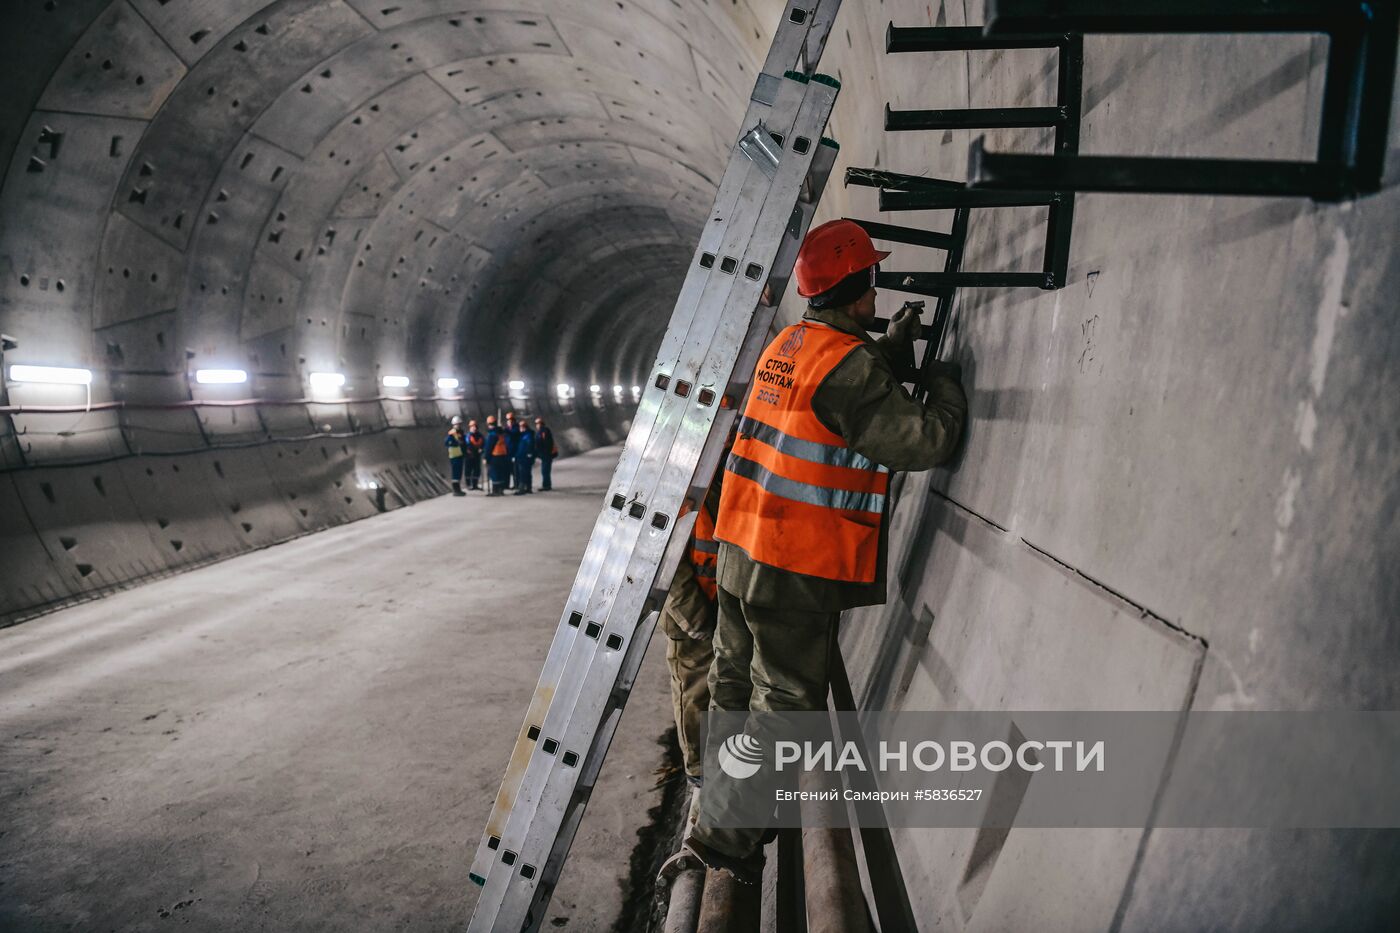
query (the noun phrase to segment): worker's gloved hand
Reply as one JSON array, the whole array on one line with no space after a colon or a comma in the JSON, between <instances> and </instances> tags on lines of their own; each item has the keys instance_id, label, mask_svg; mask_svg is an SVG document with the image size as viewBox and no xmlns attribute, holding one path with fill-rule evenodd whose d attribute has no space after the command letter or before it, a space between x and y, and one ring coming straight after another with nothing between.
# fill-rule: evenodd
<instances>
[{"instance_id":1,"label":"worker's gloved hand","mask_svg":"<svg viewBox=\"0 0 1400 933\"><path fill-rule=\"evenodd\" d=\"M887 336L890 341L911 344L919 335L921 326L920 315L922 303L906 303L892 318L887 330Z\"/></svg>"},{"instance_id":2,"label":"worker's gloved hand","mask_svg":"<svg viewBox=\"0 0 1400 933\"><path fill-rule=\"evenodd\" d=\"M925 389L932 389L938 381L946 379L961 385L962 379L961 367L959 363L951 361L934 360L927 362L921 373L921 383Z\"/></svg>"}]
</instances>

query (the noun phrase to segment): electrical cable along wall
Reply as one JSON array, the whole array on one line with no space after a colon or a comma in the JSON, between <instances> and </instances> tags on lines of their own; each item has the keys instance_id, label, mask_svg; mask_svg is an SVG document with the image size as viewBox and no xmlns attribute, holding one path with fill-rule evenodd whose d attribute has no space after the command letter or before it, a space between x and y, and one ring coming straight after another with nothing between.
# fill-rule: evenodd
<instances>
[{"instance_id":1,"label":"electrical cable along wall","mask_svg":"<svg viewBox=\"0 0 1400 933\"><path fill-rule=\"evenodd\" d=\"M8 165L0 195L0 331L8 336L0 429L0 622L13 621L77 597L358 518L442 492L441 434L451 414L478 418L505 409L546 415L566 453L620 440L626 431L765 42L749 5L684 12L667 2L529 2L310 0L207 5L189 0L12 4L4 13L7 70L14 92L0 111L0 156ZM85 386L13 379L16 364L86 370ZM244 381L201 382L199 371L240 372Z\"/></svg>"}]
</instances>

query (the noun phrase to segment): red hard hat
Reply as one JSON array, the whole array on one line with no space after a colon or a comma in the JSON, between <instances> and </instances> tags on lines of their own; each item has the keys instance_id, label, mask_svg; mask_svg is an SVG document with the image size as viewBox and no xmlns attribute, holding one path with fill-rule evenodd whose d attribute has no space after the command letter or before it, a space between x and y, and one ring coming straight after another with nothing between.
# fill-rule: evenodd
<instances>
[{"instance_id":1,"label":"red hard hat","mask_svg":"<svg viewBox=\"0 0 1400 933\"><path fill-rule=\"evenodd\" d=\"M888 251L876 250L868 234L854 220L838 219L823 224L809 231L796 259L794 270L799 296L810 298L832 288L847 276L875 265L890 255Z\"/></svg>"}]
</instances>

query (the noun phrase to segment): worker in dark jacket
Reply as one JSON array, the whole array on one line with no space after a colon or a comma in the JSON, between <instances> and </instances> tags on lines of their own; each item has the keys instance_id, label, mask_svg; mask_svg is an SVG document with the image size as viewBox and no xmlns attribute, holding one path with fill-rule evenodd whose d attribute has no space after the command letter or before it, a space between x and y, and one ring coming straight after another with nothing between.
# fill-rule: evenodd
<instances>
[{"instance_id":1,"label":"worker in dark jacket","mask_svg":"<svg viewBox=\"0 0 1400 933\"><path fill-rule=\"evenodd\" d=\"M498 426L494 416L488 416L485 442L490 496L503 496L512 468L511 435L503 426Z\"/></svg>"},{"instance_id":2,"label":"worker in dark jacket","mask_svg":"<svg viewBox=\"0 0 1400 933\"><path fill-rule=\"evenodd\" d=\"M485 437L478 429L476 420L469 420L465 434L466 450L464 469L464 480L467 489L476 490L480 489L482 458L485 446Z\"/></svg>"},{"instance_id":3,"label":"worker in dark jacket","mask_svg":"<svg viewBox=\"0 0 1400 933\"><path fill-rule=\"evenodd\" d=\"M519 431L519 427L513 411L506 411L504 415L504 429L508 435L508 444L512 452L512 458ZM516 487L514 465L512 461L506 484L507 489Z\"/></svg>"},{"instance_id":4,"label":"worker in dark jacket","mask_svg":"<svg viewBox=\"0 0 1400 933\"><path fill-rule=\"evenodd\" d=\"M854 221L838 220L814 228L803 243L794 270L798 293L810 301L804 319L782 330L761 354L726 469L715 536L718 540L718 616L709 684L713 708L731 711L809 711L826 709L831 648L842 610L885 602L888 527L887 492L890 471L924 471L948 461L961 438L967 405L955 363L915 370L912 344L920 329L917 309L902 308L878 343L866 334L875 319L875 272L886 254L875 250L868 235ZM706 776L697 825L672 863L691 855L750 884L761 876L763 827L724 828L714 825L725 801L740 797L734 779L722 772ZM901 384L918 379L928 395L918 402ZM758 742L766 744L761 724L748 720Z\"/></svg>"},{"instance_id":5,"label":"worker in dark jacket","mask_svg":"<svg viewBox=\"0 0 1400 933\"><path fill-rule=\"evenodd\" d=\"M524 495L533 493L533 468L536 456L536 434L523 417L518 423L518 430L513 451L515 474L516 495Z\"/></svg>"},{"instance_id":6,"label":"worker in dark jacket","mask_svg":"<svg viewBox=\"0 0 1400 933\"><path fill-rule=\"evenodd\" d=\"M536 438L535 442L536 452L540 462L541 485L539 491L549 491L552 487L552 462L560 454L551 429L547 426L542 417L535 417L534 422Z\"/></svg>"},{"instance_id":7,"label":"worker in dark jacket","mask_svg":"<svg viewBox=\"0 0 1400 933\"><path fill-rule=\"evenodd\" d=\"M468 445L462 428L463 420L460 416L453 416L449 430L444 439L444 445L447 451L451 475L452 496L464 496L462 481L464 466L468 456Z\"/></svg>"}]
</instances>

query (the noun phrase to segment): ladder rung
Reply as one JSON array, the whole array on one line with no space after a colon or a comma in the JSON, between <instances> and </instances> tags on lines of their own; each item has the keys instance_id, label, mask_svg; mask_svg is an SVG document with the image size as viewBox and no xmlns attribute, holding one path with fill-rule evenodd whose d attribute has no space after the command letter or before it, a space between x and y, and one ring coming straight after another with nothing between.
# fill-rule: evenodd
<instances>
[{"instance_id":1,"label":"ladder rung","mask_svg":"<svg viewBox=\"0 0 1400 933\"><path fill-rule=\"evenodd\" d=\"M955 287L951 285L922 285L911 280L911 274L907 273L885 272L876 273L875 284L877 288L941 298L946 297L951 297L955 291Z\"/></svg>"},{"instance_id":2,"label":"ladder rung","mask_svg":"<svg viewBox=\"0 0 1400 933\"><path fill-rule=\"evenodd\" d=\"M1035 48L1055 48L1065 39L1060 34L985 35L981 26L949 27L898 27L890 23L886 35L886 53L964 51Z\"/></svg>"},{"instance_id":3,"label":"ladder rung","mask_svg":"<svg viewBox=\"0 0 1400 933\"><path fill-rule=\"evenodd\" d=\"M917 191L962 190L965 186L960 182L930 177L907 175L870 168L850 167L846 169L845 184L905 191Z\"/></svg>"},{"instance_id":4,"label":"ladder rung","mask_svg":"<svg viewBox=\"0 0 1400 933\"><path fill-rule=\"evenodd\" d=\"M975 287L1023 287L1052 288L1045 274L1040 272L1013 273L1009 272L893 272L885 273L877 273L877 285L898 291L937 296L954 288Z\"/></svg>"},{"instance_id":5,"label":"ladder rung","mask_svg":"<svg viewBox=\"0 0 1400 933\"><path fill-rule=\"evenodd\" d=\"M874 239L944 250L951 248L955 239L950 234L851 218L847 217L859 225Z\"/></svg>"},{"instance_id":6,"label":"ladder rung","mask_svg":"<svg viewBox=\"0 0 1400 933\"><path fill-rule=\"evenodd\" d=\"M887 332L891 321L889 318L876 318L867 329L870 332L883 334ZM921 325L920 332L918 339L929 340L933 333L933 329L932 325L925 324Z\"/></svg>"},{"instance_id":7,"label":"ladder rung","mask_svg":"<svg viewBox=\"0 0 1400 933\"><path fill-rule=\"evenodd\" d=\"M1264 196L1306 196L1321 200L1342 197L1346 184L1346 174L1341 166L1315 162L1106 156L1062 156L996 153L985 151L977 140L972 146L970 179L975 191L990 193L1004 190L1007 195L1028 187L1050 187L1067 191Z\"/></svg>"},{"instance_id":8,"label":"ladder rung","mask_svg":"<svg viewBox=\"0 0 1400 933\"><path fill-rule=\"evenodd\" d=\"M1068 31L1096 33L1171 33L1315 31L1328 33L1338 28L1358 28L1361 24L1364 4L1321 0L1155 0L1151 3L1134 5L1117 0L986 0L985 29L989 35Z\"/></svg>"},{"instance_id":9,"label":"ladder rung","mask_svg":"<svg viewBox=\"0 0 1400 933\"><path fill-rule=\"evenodd\" d=\"M919 110L893 110L886 104L884 127L886 131L919 131L953 129L980 129L1054 127L1068 119L1068 109L1064 107L1023 107Z\"/></svg>"},{"instance_id":10,"label":"ladder rung","mask_svg":"<svg viewBox=\"0 0 1400 933\"><path fill-rule=\"evenodd\" d=\"M879 209L883 211L941 210L961 207L978 208L990 208L1047 206L1058 202L1062 198L1057 192L1046 190L995 190L960 188L955 190L937 191L900 191L880 190Z\"/></svg>"}]
</instances>

